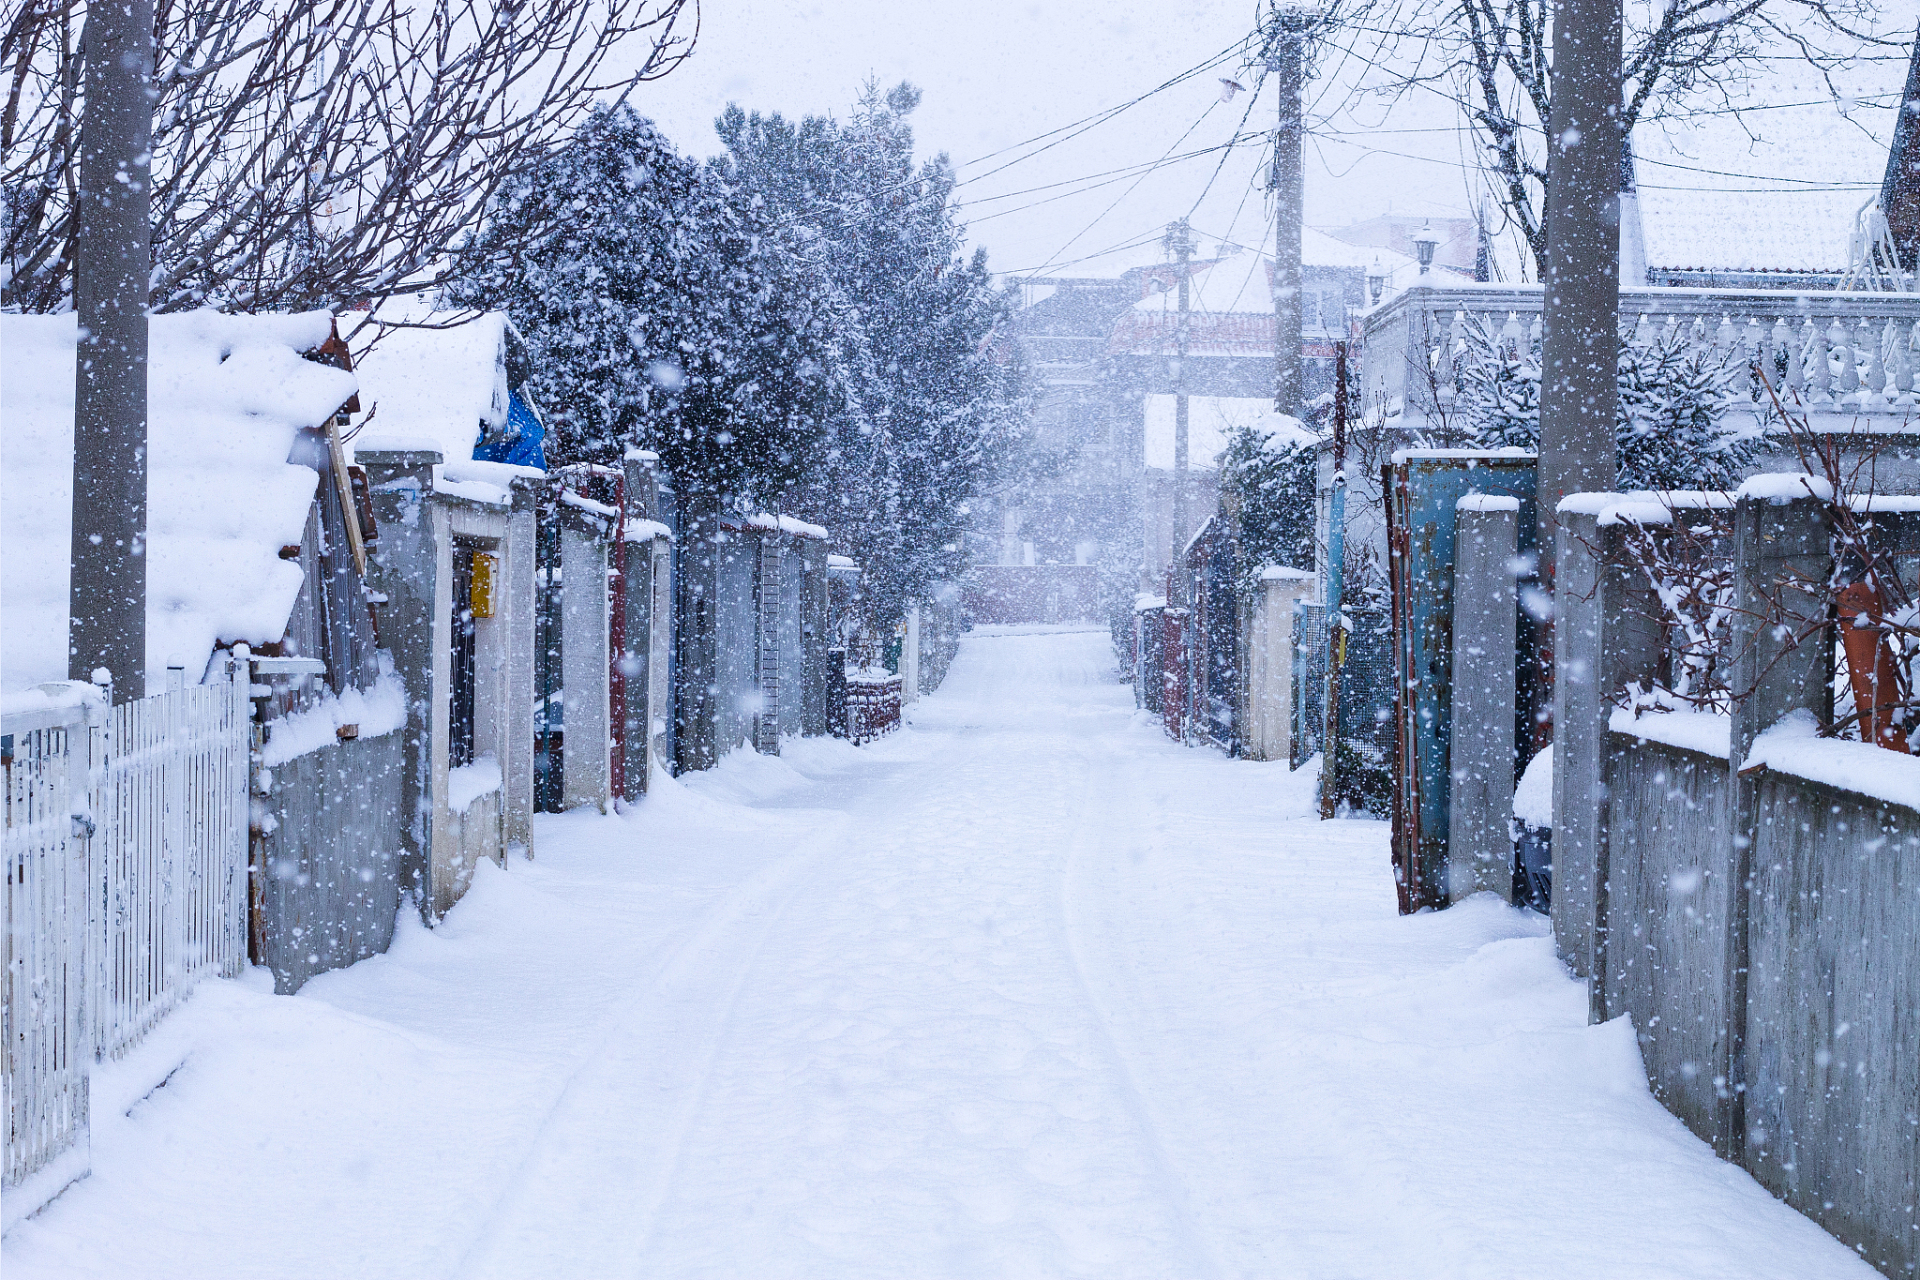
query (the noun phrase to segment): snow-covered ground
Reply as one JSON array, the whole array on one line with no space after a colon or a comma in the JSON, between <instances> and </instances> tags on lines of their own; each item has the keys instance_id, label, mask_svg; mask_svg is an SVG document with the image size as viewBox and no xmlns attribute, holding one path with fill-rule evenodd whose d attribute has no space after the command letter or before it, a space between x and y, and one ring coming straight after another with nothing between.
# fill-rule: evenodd
<instances>
[{"instance_id":1,"label":"snow-covered ground","mask_svg":"<svg viewBox=\"0 0 1920 1280\"><path fill-rule=\"evenodd\" d=\"M915 708L910 729L867 749L810 741L670 785L628 817L569 815L542 823L538 862L486 873L438 931L406 926L391 952L278 999L261 977L205 986L131 1058L96 1079L93 1175L4 1240L8 1280L92 1277L824 1277L1686 1277L1872 1276L1849 1252L1708 1151L1648 1096L1627 1026L1586 1027L1584 993L1553 962L1543 920L1484 899L1441 914L1397 918L1381 823L1313 821L1305 776L1169 744L1115 683L1105 634L1051 632L970 637L943 691Z\"/></svg>"}]
</instances>

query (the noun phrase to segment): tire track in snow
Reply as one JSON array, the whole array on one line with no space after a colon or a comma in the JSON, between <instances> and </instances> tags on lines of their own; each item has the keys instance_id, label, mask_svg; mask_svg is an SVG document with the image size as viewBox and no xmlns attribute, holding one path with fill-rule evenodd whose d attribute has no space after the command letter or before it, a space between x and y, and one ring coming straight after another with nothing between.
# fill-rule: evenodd
<instances>
[{"instance_id":1,"label":"tire track in snow","mask_svg":"<svg viewBox=\"0 0 1920 1280\"><path fill-rule=\"evenodd\" d=\"M1096 993L1080 938L1083 928L1074 905L1076 872L1093 845L1097 813L1106 818L1101 830L1122 825L1114 815L1132 805L1123 798L1126 789L1107 784L1110 762L1096 763L1085 745L1076 749L1085 779L1060 872L1059 906L1064 948L1076 986L1086 1006L1102 1049L1123 1087L1125 1106L1160 1172L1191 1254L1205 1263L1207 1276L1221 1276L1222 1268L1213 1246L1200 1229L1190 1194L1190 1181L1173 1158L1162 1135L1165 1129L1115 1033L1113 1015Z\"/></svg>"},{"instance_id":2,"label":"tire track in snow","mask_svg":"<svg viewBox=\"0 0 1920 1280\"><path fill-rule=\"evenodd\" d=\"M630 1151L668 1153L666 1161L641 1159L656 1175L642 1229L620 1252L629 1264L638 1254L668 1193L738 998L772 928L804 882L803 873L823 856L840 823L810 841L812 846L756 873L712 906L637 991L604 1019L600 1032L557 1091L517 1167L481 1220L488 1223L447 1273L450 1277L525 1276L528 1261L509 1246L521 1240L544 1251L556 1230L549 1195L580 1187L572 1173L581 1161L573 1146L582 1127L598 1127L604 1141L617 1127L604 1115L596 1126L591 1112L611 1094L629 1093L649 1082L629 1072L624 1092L602 1078L635 1053L620 1051L620 1042L641 1039L647 1013L662 1002L693 1011L707 1034L696 1077L677 1086L657 1085L656 1093L673 1087L680 1097L665 1135L659 1139L638 1124L625 1131ZM737 960L732 981L716 1016L699 996L713 984L706 971L713 960ZM668 1040L673 1051L658 1057L670 1066L689 1060L685 1041L671 1036L646 1037L637 1056L654 1057ZM603 1175L592 1189L597 1200L614 1202L619 1213L630 1215L640 1192L616 1196ZM597 1162L602 1175L618 1170L624 1161L604 1158ZM749 919L759 923L750 943L738 936ZM670 989L692 980L696 988L668 996ZM644 1167L623 1181L644 1181ZM630 1264L617 1271L596 1274L630 1274Z\"/></svg>"}]
</instances>

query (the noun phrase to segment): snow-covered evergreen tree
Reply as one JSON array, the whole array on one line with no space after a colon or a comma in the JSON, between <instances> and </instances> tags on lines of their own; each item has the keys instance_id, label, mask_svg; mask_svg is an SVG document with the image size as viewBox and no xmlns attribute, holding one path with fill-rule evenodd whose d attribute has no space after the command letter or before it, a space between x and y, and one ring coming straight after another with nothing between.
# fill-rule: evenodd
<instances>
[{"instance_id":1,"label":"snow-covered evergreen tree","mask_svg":"<svg viewBox=\"0 0 1920 1280\"><path fill-rule=\"evenodd\" d=\"M650 122L625 107L596 112L566 147L506 189L465 251L452 299L462 305L504 308L533 347L532 388L551 419L555 460L617 463L626 446L654 448L681 487L774 505L782 491L805 476L845 395L841 334L849 318L803 228L781 226L761 203L727 182L724 173L681 156Z\"/></svg>"},{"instance_id":2,"label":"snow-covered evergreen tree","mask_svg":"<svg viewBox=\"0 0 1920 1280\"><path fill-rule=\"evenodd\" d=\"M1638 344L1622 338L1618 360L1619 411L1616 424L1620 489L1728 489L1734 487L1761 446L1759 438L1725 421L1738 369L1725 354L1690 343L1682 332ZM1507 336L1476 316L1465 323L1456 413L1459 421L1485 447L1539 448L1541 354L1539 342Z\"/></svg>"},{"instance_id":3,"label":"snow-covered evergreen tree","mask_svg":"<svg viewBox=\"0 0 1920 1280\"><path fill-rule=\"evenodd\" d=\"M910 602L963 572L970 505L991 483L1026 419L1011 346L990 341L1008 306L991 281L983 252L964 255L963 233L950 200L955 178L946 156L916 162L908 119L920 93L905 83L883 93L870 83L846 121L810 116L796 121L729 108L716 125L727 150L713 165L731 185L751 193L781 226L799 229L825 275L823 287L852 321L841 335L851 388L793 505L834 531L837 545L862 563L871 622L888 628Z\"/></svg>"},{"instance_id":4,"label":"snow-covered evergreen tree","mask_svg":"<svg viewBox=\"0 0 1920 1280\"><path fill-rule=\"evenodd\" d=\"M1313 571L1315 564L1315 493L1318 461L1311 439L1303 432L1286 432L1244 425L1232 429L1221 457L1220 483L1223 493L1237 504L1242 579L1238 589L1250 598L1256 572L1270 565Z\"/></svg>"}]
</instances>

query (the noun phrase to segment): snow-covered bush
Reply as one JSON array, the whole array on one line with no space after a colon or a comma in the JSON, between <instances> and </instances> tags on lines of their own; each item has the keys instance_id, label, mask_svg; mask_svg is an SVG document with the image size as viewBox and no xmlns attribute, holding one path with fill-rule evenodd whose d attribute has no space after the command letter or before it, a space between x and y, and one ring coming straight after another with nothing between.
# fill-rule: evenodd
<instances>
[{"instance_id":1,"label":"snow-covered bush","mask_svg":"<svg viewBox=\"0 0 1920 1280\"><path fill-rule=\"evenodd\" d=\"M1617 365L1619 408L1616 425L1620 490L1717 490L1734 488L1762 446L1759 437L1729 423L1726 415L1739 371L1729 354L1693 344L1682 331L1641 344L1622 338ZM1486 447L1520 447L1537 452L1540 436L1541 348L1537 340L1507 336L1481 317L1472 316L1463 325L1463 348L1459 353L1459 388L1455 420Z\"/></svg>"},{"instance_id":2,"label":"snow-covered bush","mask_svg":"<svg viewBox=\"0 0 1920 1280\"><path fill-rule=\"evenodd\" d=\"M1236 586L1243 599L1252 599L1262 567L1277 566L1311 570L1315 567L1315 519L1316 457L1312 439L1303 432L1274 431L1265 426L1238 425L1231 430L1219 464L1222 494L1237 504L1240 561Z\"/></svg>"}]
</instances>

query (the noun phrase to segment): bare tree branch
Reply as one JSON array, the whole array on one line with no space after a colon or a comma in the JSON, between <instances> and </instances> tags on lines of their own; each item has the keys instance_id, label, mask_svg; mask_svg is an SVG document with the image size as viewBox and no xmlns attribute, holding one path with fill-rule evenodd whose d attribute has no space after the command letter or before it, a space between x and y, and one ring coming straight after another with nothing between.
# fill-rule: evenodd
<instances>
[{"instance_id":1,"label":"bare tree branch","mask_svg":"<svg viewBox=\"0 0 1920 1280\"><path fill-rule=\"evenodd\" d=\"M567 135L595 102L623 102L638 85L666 74L688 55L698 34L698 0L159 0L155 11L156 100L153 136L154 309L164 311L210 304L241 311L341 306L436 286L452 250L505 180L524 171ZM58 312L71 306L73 218L84 49L82 0L11 0L0 20L0 68L7 96L0 108L0 188L5 214L0 304L27 311Z\"/></svg>"}]
</instances>

